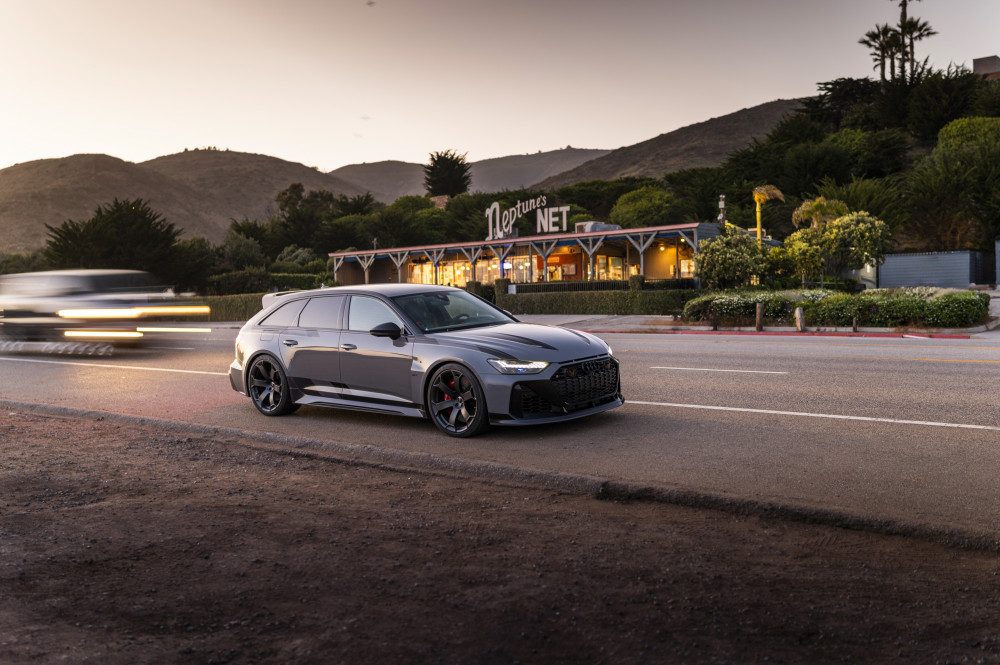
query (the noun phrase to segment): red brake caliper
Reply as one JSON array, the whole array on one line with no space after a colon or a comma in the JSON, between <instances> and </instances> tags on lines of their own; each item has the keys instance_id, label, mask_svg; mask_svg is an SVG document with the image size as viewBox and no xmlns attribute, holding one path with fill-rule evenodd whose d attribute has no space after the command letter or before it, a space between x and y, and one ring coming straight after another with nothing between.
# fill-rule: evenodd
<instances>
[{"instance_id":1,"label":"red brake caliper","mask_svg":"<svg viewBox=\"0 0 1000 665\"><path fill-rule=\"evenodd\" d=\"M447 383L448 387L454 390L455 388L455 381L453 376ZM445 401L449 401L452 399L449 394L445 393L444 398ZM452 415L451 414L451 409L448 410L448 416Z\"/></svg>"}]
</instances>

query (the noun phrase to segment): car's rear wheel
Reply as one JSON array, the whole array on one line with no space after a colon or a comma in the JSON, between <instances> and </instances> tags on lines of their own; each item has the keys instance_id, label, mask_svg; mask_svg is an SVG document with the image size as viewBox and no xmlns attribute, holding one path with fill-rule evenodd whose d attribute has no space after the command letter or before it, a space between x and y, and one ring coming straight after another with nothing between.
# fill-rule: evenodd
<instances>
[{"instance_id":1,"label":"car's rear wheel","mask_svg":"<svg viewBox=\"0 0 1000 665\"><path fill-rule=\"evenodd\" d=\"M263 355L256 358L251 365L248 373L247 386L249 394L255 407L263 414L269 416L281 416L293 411L298 407L292 402L286 374L279 364L272 356Z\"/></svg>"},{"instance_id":2,"label":"car's rear wheel","mask_svg":"<svg viewBox=\"0 0 1000 665\"><path fill-rule=\"evenodd\" d=\"M427 389L427 404L431 419L438 428L446 434L456 437L470 437L482 432L489 427L488 411L483 389L474 375L464 366L457 364L446 364L437 369L432 376Z\"/></svg>"}]
</instances>

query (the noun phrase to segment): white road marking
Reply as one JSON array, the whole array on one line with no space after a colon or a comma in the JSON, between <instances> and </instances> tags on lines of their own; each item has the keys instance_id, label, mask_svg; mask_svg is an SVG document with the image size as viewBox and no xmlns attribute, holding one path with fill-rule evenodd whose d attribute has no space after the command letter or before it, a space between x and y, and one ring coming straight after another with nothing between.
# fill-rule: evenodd
<instances>
[{"instance_id":1,"label":"white road marking","mask_svg":"<svg viewBox=\"0 0 1000 665\"><path fill-rule=\"evenodd\" d=\"M696 368L678 367L650 367L650 369L663 369L672 370L695 371L727 372L744 373L769 374L778 374L785 375L789 372L777 371L764 371L746 370L724 369Z\"/></svg>"},{"instance_id":2,"label":"white road marking","mask_svg":"<svg viewBox=\"0 0 1000 665\"><path fill-rule=\"evenodd\" d=\"M64 361L18 358L0 357L0 361L21 362L81 366L118 370L126 369L146 371L152 371L174 373L194 374L216 376L228 376L227 372L213 372L165 368L110 364L94 363L74 361Z\"/></svg>"},{"instance_id":3,"label":"white road marking","mask_svg":"<svg viewBox=\"0 0 1000 665\"><path fill-rule=\"evenodd\" d=\"M950 428L995 431L1000 431L1000 426L978 425L969 424L911 420L830 414L785 411L719 406L688 404L652 402L631 400L627 400L626 404L633 404L653 406L725 411L772 415L805 417L870 422Z\"/></svg>"}]
</instances>

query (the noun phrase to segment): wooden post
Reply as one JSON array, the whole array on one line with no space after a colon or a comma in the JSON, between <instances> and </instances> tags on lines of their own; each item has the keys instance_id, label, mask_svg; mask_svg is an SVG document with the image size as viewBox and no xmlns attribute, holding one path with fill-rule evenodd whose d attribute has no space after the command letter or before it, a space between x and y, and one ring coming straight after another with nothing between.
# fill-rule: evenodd
<instances>
[{"instance_id":1,"label":"wooden post","mask_svg":"<svg viewBox=\"0 0 1000 665\"><path fill-rule=\"evenodd\" d=\"M756 331L761 332L763 327L764 307L764 303L756 303Z\"/></svg>"},{"instance_id":2,"label":"wooden post","mask_svg":"<svg viewBox=\"0 0 1000 665\"><path fill-rule=\"evenodd\" d=\"M797 307L794 312L795 318L795 324L797 332L805 332L804 315L804 311L802 307Z\"/></svg>"}]
</instances>

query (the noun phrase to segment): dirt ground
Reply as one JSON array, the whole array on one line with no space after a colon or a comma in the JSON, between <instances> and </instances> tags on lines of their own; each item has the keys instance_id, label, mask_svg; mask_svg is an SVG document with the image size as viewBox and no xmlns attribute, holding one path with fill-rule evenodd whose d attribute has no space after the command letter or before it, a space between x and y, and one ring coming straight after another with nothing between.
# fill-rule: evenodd
<instances>
[{"instance_id":1,"label":"dirt ground","mask_svg":"<svg viewBox=\"0 0 1000 665\"><path fill-rule=\"evenodd\" d=\"M249 446L223 437L186 436L104 421L2 411L0 420L0 663L498 663L1000 663L999 556L893 537L650 503L619 503L537 489L359 466Z\"/></svg>"}]
</instances>

